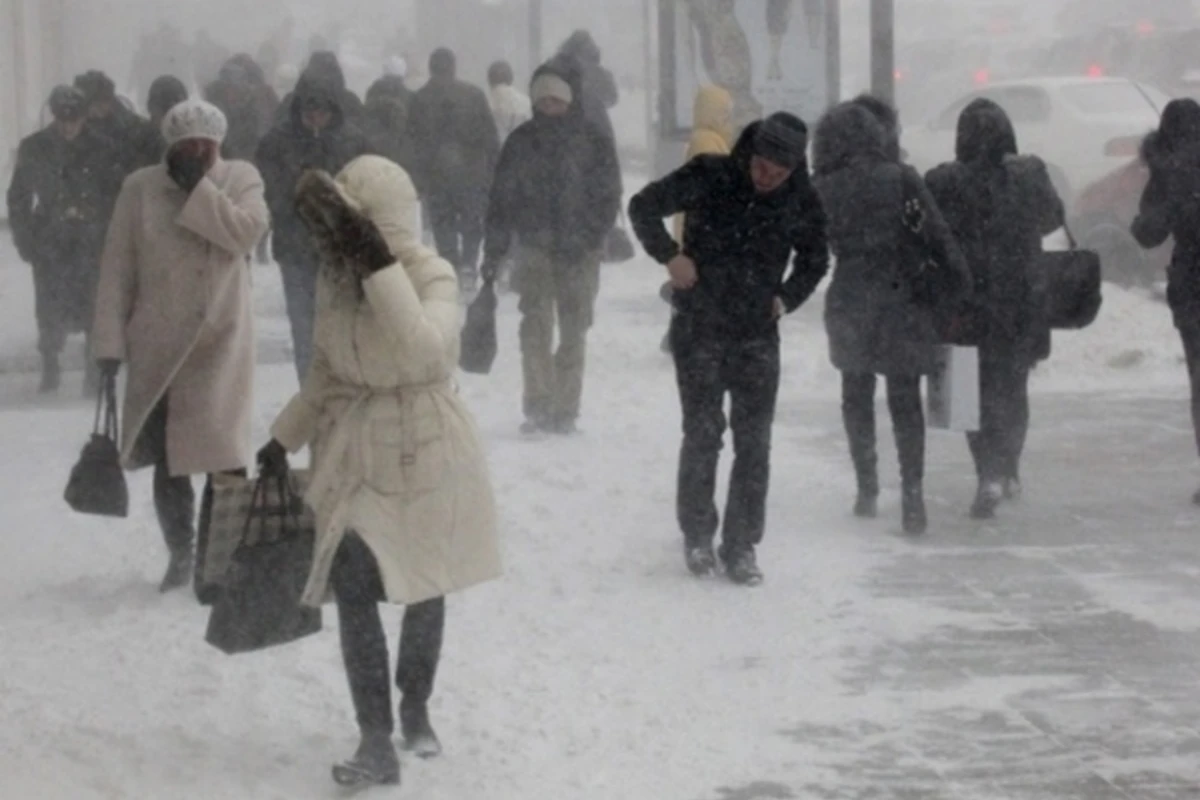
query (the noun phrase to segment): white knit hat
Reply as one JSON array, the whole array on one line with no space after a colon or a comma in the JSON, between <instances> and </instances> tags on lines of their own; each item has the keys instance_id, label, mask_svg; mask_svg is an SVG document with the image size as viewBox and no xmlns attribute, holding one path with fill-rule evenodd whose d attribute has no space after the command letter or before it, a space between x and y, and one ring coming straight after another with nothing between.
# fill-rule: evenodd
<instances>
[{"instance_id":1,"label":"white knit hat","mask_svg":"<svg viewBox=\"0 0 1200 800\"><path fill-rule=\"evenodd\" d=\"M408 69L407 60L401 56L391 56L385 61L384 68L385 75L406 78L408 73Z\"/></svg>"},{"instance_id":2,"label":"white knit hat","mask_svg":"<svg viewBox=\"0 0 1200 800\"><path fill-rule=\"evenodd\" d=\"M201 139L213 141L220 145L224 140L228 127L226 116L219 108L205 101L193 98L178 104L169 111L162 122L162 133L169 147L181 141L189 139Z\"/></svg>"},{"instance_id":3,"label":"white knit hat","mask_svg":"<svg viewBox=\"0 0 1200 800\"><path fill-rule=\"evenodd\" d=\"M575 96L569 82L554 74L546 72L537 76L534 80L531 87L531 97L534 104L545 98L554 98L571 105Z\"/></svg>"}]
</instances>

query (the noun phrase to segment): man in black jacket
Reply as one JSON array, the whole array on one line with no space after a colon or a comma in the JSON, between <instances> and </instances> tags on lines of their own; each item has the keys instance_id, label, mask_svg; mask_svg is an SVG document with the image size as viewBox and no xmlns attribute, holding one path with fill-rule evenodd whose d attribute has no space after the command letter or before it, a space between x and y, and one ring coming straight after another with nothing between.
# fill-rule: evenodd
<instances>
[{"instance_id":1,"label":"man in black jacket","mask_svg":"<svg viewBox=\"0 0 1200 800\"><path fill-rule=\"evenodd\" d=\"M431 79L413 97L410 107L409 125L415 148L418 168L413 175L427 211L439 254L454 266L464 284L473 283L478 268L489 190L500 147L499 136L486 94L479 88L456 78L456 56L445 48L433 52L429 64Z\"/></svg>"},{"instance_id":2,"label":"man in black jacket","mask_svg":"<svg viewBox=\"0 0 1200 800\"><path fill-rule=\"evenodd\" d=\"M90 129L111 140L117 148L119 164L124 175L128 175L142 168L160 163L163 154L161 134L150 122L126 107L116 95L115 83L103 72L93 70L76 77L73 85L86 97Z\"/></svg>"},{"instance_id":3,"label":"man in black jacket","mask_svg":"<svg viewBox=\"0 0 1200 800\"><path fill-rule=\"evenodd\" d=\"M60 380L59 356L69 333L90 330L100 256L109 219L123 178L112 142L86 125L86 98L76 89L62 85L53 91L49 103L55 122L21 141L7 198L9 219L15 245L22 259L32 265L40 350L43 361L41 392L57 391ZM87 375L88 386L94 384L96 376L93 370Z\"/></svg>"},{"instance_id":4,"label":"man in black jacket","mask_svg":"<svg viewBox=\"0 0 1200 800\"><path fill-rule=\"evenodd\" d=\"M808 176L805 158L807 131L802 120L782 112L748 127L729 156L700 156L636 195L629 206L632 225L648 254L667 266L674 289L675 314L670 334L682 404L684 435L678 478L677 514L684 535L687 566L700 577L715 573L717 561L712 544L720 521L714 500L719 453L726 424L723 408L726 393L731 395L735 459L726 512L720 557L731 581L754 586L763 580L754 553L764 534L771 436L780 371L778 319L806 302L823 278L829 267L824 214ZM670 234L663 218L685 213L685 252ZM794 251L791 273L784 277Z\"/></svg>"},{"instance_id":5,"label":"man in black jacket","mask_svg":"<svg viewBox=\"0 0 1200 800\"><path fill-rule=\"evenodd\" d=\"M593 321L602 247L620 208L622 184L615 148L611 139L585 118L581 101L579 71L572 61L556 58L534 72L531 88L535 119L517 128L506 141L497 170L488 211L486 248L483 271L484 281L493 282L515 239L519 240L512 286L520 295L521 326L520 334L524 375L524 433L573 433L580 410L586 358L586 338ZM558 353L552 352L556 311L560 333Z\"/></svg>"},{"instance_id":6,"label":"man in black jacket","mask_svg":"<svg viewBox=\"0 0 1200 800\"><path fill-rule=\"evenodd\" d=\"M255 162L264 179L266 198L272 217L272 251L280 266L293 341L295 362L300 381L305 379L311 359L319 254L295 207L295 190L300 179L310 168L336 174L354 158L374 151L365 135L348 122L344 106L345 90L337 81L318 71L305 71L292 95L286 118L267 134L259 144Z\"/></svg>"}]
</instances>

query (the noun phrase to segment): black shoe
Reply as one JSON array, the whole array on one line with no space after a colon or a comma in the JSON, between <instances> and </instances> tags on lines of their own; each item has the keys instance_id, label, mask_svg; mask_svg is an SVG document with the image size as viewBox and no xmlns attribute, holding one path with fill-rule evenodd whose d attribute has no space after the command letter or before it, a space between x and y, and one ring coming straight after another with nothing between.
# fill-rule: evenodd
<instances>
[{"instance_id":1,"label":"black shoe","mask_svg":"<svg viewBox=\"0 0 1200 800\"><path fill-rule=\"evenodd\" d=\"M350 760L334 766L332 770L333 780L340 786L347 788L356 788L374 786L398 785L401 779L399 757L389 734L364 734L355 756Z\"/></svg>"},{"instance_id":2,"label":"black shoe","mask_svg":"<svg viewBox=\"0 0 1200 800\"><path fill-rule=\"evenodd\" d=\"M764 576L757 564L755 552L752 548L736 551L730 556L725 559L725 567L726 575L730 581L738 585L747 586L758 586L763 582Z\"/></svg>"},{"instance_id":3,"label":"black shoe","mask_svg":"<svg viewBox=\"0 0 1200 800\"><path fill-rule=\"evenodd\" d=\"M923 495L923 489L921 485L905 487L902 493L902 522L904 532L911 535L918 535L923 534L927 531L928 523L926 508Z\"/></svg>"},{"instance_id":4,"label":"black shoe","mask_svg":"<svg viewBox=\"0 0 1200 800\"><path fill-rule=\"evenodd\" d=\"M988 481L980 484L974 501L970 511L971 518L978 520L989 520L995 517L997 508L1004 497L1004 488L1000 482Z\"/></svg>"},{"instance_id":5,"label":"black shoe","mask_svg":"<svg viewBox=\"0 0 1200 800\"><path fill-rule=\"evenodd\" d=\"M712 546L708 545L693 546L685 545L685 560L688 570L694 575L702 578L715 577L717 570L717 559Z\"/></svg>"},{"instance_id":6,"label":"black shoe","mask_svg":"<svg viewBox=\"0 0 1200 800\"><path fill-rule=\"evenodd\" d=\"M400 717L404 750L413 753L423 759L430 759L442 755L442 747L429 719L427 705L423 704L410 706L402 703L400 709Z\"/></svg>"},{"instance_id":7,"label":"black shoe","mask_svg":"<svg viewBox=\"0 0 1200 800\"><path fill-rule=\"evenodd\" d=\"M167 570L160 585L160 592L165 593L182 588L193 580L194 559L193 550L189 549L172 553Z\"/></svg>"},{"instance_id":8,"label":"black shoe","mask_svg":"<svg viewBox=\"0 0 1200 800\"><path fill-rule=\"evenodd\" d=\"M58 391L61 381L61 372L59 363L57 358L48 358L44 360L42 376L39 388L39 392L45 394L54 393Z\"/></svg>"},{"instance_id":9,"label":"black shoe","mask_svg":"<svg viewBox=\"0 0 1200 800\"><path fill-rule=\"evenodd\" d=\"M1010 477L1005 479L1003 486L1003 496L1005 500L1012 501L1019 501L1023 495L1023 487L1019 479L1015 477Z\"/></svg>"},{"instance_id":10,"label":"black shoe","mask_svg":"<svg viewBox=\"0 0 1200 800\"><path fill-rule=\"evenodd\" d=\"M860 491L856 500L853 512L855 517L866 519L875 519L878 515L878 495L866 493Z\"/></svg>"}]
</instances>

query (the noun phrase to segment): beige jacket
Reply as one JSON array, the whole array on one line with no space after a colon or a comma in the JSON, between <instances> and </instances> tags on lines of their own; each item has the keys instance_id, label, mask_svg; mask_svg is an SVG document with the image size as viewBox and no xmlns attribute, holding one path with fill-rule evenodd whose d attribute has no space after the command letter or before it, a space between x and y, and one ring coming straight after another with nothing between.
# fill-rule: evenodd
<instances>
[{"instance_id":1,"label":"beige jacket","mask_svg":"<svg viewBox=\"0 0 1200 800\"><path fill-rule=\"evenodd\" d=\"M116 205L101 265L92 340L94 358L123 360L127 369L121 449L124 464L129 470L150 465L133 451L150 412L164 396L168 396L167 459L172 476L202 474L246 467L250 462L255 341L248 257L269 225L260 173L249 162L219 161L189 196L173 182L162 164L137 171L126 180Z\"/></svg>"},{"instance_id":2,"label":"beige jacket","mask_svg":"<svg viewBox=\"0 0 1200 800\"><path fill-rule=\"evenodd\" d=\"M318 289L314 361L301 391L278 416L271 434L293 453L311 444L313 471L307 499L319 521L314 565L303 599L316 606L326 598L333 559L347 530L356 532L369 546L379 565L387 598L394 603L411 604L461 590L501 575L492 488L484 453L473 419L458 395L454 381L459 352L458 286L452 266L421 245L415 223L417 196L408 175L391 161L366 155L350 163L336 179L345 198L378 225L397 260L362 283L362 293L354 282L333 283L324 267Z\"/></svg>"}]
</instances>

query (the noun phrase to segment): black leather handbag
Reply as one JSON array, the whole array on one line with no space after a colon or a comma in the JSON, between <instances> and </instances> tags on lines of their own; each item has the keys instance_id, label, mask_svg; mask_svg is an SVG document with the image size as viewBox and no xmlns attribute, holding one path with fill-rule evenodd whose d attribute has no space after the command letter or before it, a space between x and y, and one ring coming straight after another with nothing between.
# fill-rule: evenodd
<instances>
[{"instance_id":1,"label":"black leather handbag","mask_svg":"<svg viewBox=\"0 0 1200 800\"><path fill-rule=\"evenodd\" d=\"M1067 251L1042 252L1038 257L1033 282L1048 328L1056 330L1079 330L1087 327L1095 321L1102 305L1102 273L1100 256L1094 251L1079 249L1070 230L1065 228L1070 247Z\"/></svg>"},{"instance_id":2,"label":"black leather handbag","mask_svg":"<svg viewBox=\"0 0 1200 800\"><path fill-rule=\"evenodd\" d=\"M78 513L108 517L123 518L128 516L129 495L124 472L120 462L119 440L115 377L107 377L98 393L93 435L83 449L79 460L72 469L64 494L67 504Z\"/></svg>"},{"instance_id":3,"label":"black leather handbag","mask_svg":"<svg viewBox=\"0 0 1200 800\"><path fill-rule=\"evenodd\" d=\"M496 311L498 303L494 282L486 280L478 295L468 308L465 325L461 335L460 367L465 373L484 375L490 373L498 351L498 341L496 325Z\"/></svg>"}]
</instances>

